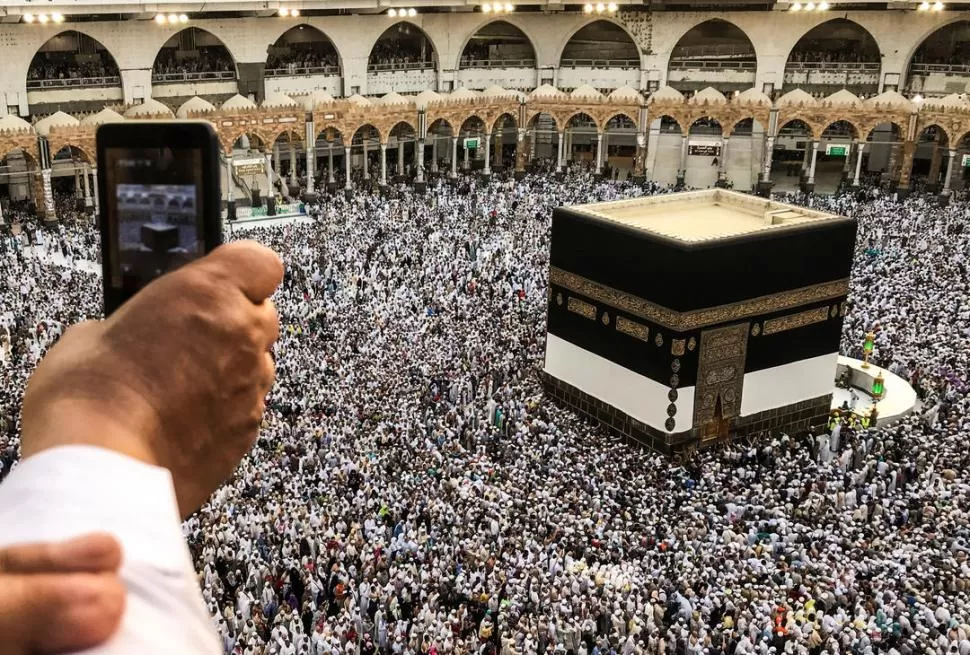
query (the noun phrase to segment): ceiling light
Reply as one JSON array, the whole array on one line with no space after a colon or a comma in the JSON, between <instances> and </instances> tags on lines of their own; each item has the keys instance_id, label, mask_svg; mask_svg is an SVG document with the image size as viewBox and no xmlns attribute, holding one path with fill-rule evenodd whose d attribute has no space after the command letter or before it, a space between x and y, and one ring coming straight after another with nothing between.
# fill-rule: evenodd
<instances>
[{"instance_id":1,"label":"ceiling light","mask_svg":"<svg viewBox=\"0 0 970 655\"><path fill-rule=\"evenodd\" d=\"M23 21L27 23L33 23L35 19L34 15L29 13L27 13L23 15Z\"/></svg>"},{"instance_id":2,"label":"ceiling light","mask_svg":"<svg viewBox=\"0 0 970 655\"><path fill-rule=\"evenodd\" d=\"M178 23L178 15L174 14L168 14L167 19L168 23L170 24L174 24Z\"/></svg>"},{"instance_id":3,"label":"ceiling light","mask_svg":"<svg viewBox=\"0 0 970 655\"><path fill-rule=\"evenodd\" d=\"M921 94L916 94L912 99L913 102L919 104L917 103L922 103L924 100L923 96L919 95Z\"/></svg>"},{"instance_id":4,"label":"ceiling light","mask_svg":"<svg viewBox=\"0 0 970 655\"><path fill-rule=\"evenodd\" d=\"M608 4L607 8L609 12L613 13L617 11L618 7L616 3L612 2Z\"/></svg>"},{"instance_id":5,"label":"ceiling light","mask_svg":"<svg viewBox=\"0 0 970 655\"><path fill-rule=\"evenodd\" d=\"M292 9L290 12L291 17L299 17L301 12L297 9Z\"/></svg>"},{"instance_id":6,"label":"ceiling light","mask_svg":"<svg viewBox=\"0 0 970 655\"><path fill-rule=\"evenodd\" d=\"M184 24L188 22L188 16L185 14L180 14L179 17L179 22Z\"/></svg>"},{"instance_id":7,"label":"ceiling light","mask_svg":"<svg viewBox=\"0 0 970 655\"><path fill-rule=\"evenodd\" d=\"M55 12L51 14L51 20L55 23L61 23L65 20L62 14L57 12Z\"/></svg>"},{"instance_id":8,"label":"ceiling light","mask_svg":"<svg viewBox=\"0 0 970 655\"><path fill-rule=\"evenodd\" d=\"M596 5L596 9L597 13L603 13L605 10L605 6L603 3L599 3Z\"/></svg>"},{"instance_id":9,"label":"ceiling light","mask_svg":"<svg viewBox=\"0 0 970 655\"><path fill-rule=\"evenodd\" d=\"M42 24L46 24L49 20L47 15L45 14L40 14L38 17L38 21Z\"/></svg>"},{"instance_id":10,"label":"ceiling light","mask_svg":"<svg viewBox=\"0 0 970 655\"><path fill-rule=\"evenodd\" d=\"M156 23L160 25L164 25L166 22L166 18L164 14L157 14L154 19Z\"/></svg>"},{"instance_id":11,"label":"ceiling light","mask_svg":"<svg viewBox=\"0 0 970 655\"><path fill-rule=\"evenodd\" d=\"M944 7L943 3L938 0L937 1L933 6L934 11L941 11L945 8Z\"/></svg>"},{"instance_id":12,"label":"ceiling light","mask_svg":"<svg viewBox=\"0 0 970 655\"><path fill-rule=\"evenodd\" d=\"M930 8L930 4L929 2L924 0L925 1L921 2L918 8L921 11L928 11Z\"/></svg>"},{"instance_id":13,"label":"ceiling light","mask_svg":"<svg viewBox=\"0 0 970 655\"><path fill-rule=\"evenodd\" d=\"M817 7L819 11L827 11L829 8L829 3L823 0L823 1L819 3Z\"/></svg>"},{"instance_id":14,"label":"ceiling light","mask_svg":"<svg viewBox=\"0 0 970 655\"><path fill-rule=\"evenodd\" d=\"M486 14L491 12L491 5L488 3L486 3L481 6L481 9L482 13L486 13Z\"/></svg>"},{"instance_id":15,"label":"ceiling light","mask_svg":"<svg viewBox=\"0 0 970 655\"><path fill-rule=\"evenodd\" d=\"M505 8L506 13L510 13L514 12L514 7L515 6L510 3L506 3Z\"/></svg>"},{"instance_id":16,"label":"ceiling light","mask_svg":"<svg viewBox=\"0 0 970 655\"><path fill-rule=\"evenodd\" d=\"M412 17L416 16L417 12L415 8L409 8L407 11L408 17Z\"/></svg>"},{"instance_id":17,"label":"ceiling light","mask_svg":"<svg viewBox=\"0 0 970 655\"><path fill-rule=\"evenodd\" d=\"M800 2L796 2L791 5L789 9L794 12L801 11L802 7Z\"/></svg>"},{"instance_id":18,"label":"ceiling light","mask_svg":"<svg viewBox=\"0 0 970 655\"><path fill-rule=\"evenodd\" d=\"M280 7L278 11L278 15L281 17L288 17L290 14L289 10L285 7Z\"/></svg>"},{"instance_id":19,"label":"ceiling light","mask_svg":"<svg viewBox=\"0 0 970 655\"><path fill-rule=\"evenodd\" d=\"M591 13L595 10L592 4L588 3L584 5L584 12L587 13Z\"/></svg>"},{"instance_id":20,"label":"ceiling light","mask_svg":"<svg viewBox=\"0 0 970 655\"><path fill-rule=\"evenodd\" d=\"M397 11L395 8L392 8L388 9L387 14L390 17L396 17L397 15Z\"/></svg>"}]
</instances>

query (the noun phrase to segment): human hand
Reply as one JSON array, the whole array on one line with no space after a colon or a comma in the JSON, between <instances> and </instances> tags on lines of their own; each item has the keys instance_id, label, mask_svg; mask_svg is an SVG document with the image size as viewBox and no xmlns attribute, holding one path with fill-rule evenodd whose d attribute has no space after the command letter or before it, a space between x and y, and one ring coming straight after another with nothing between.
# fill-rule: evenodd
<instances>
[{"instance_id":1,"label":"human hand","mask_svg":"<svg viewBox=\"0 0 970 655\"><path fill-rule=\"evenodd\" d=\"M255 242L241 241L219 247L212 254L153 281L104 321L83 323L70 328L48 353L30 379L24 400L22 450L25 458L46 449L68 444L84 444L107 448L170 470L173 477L181 514L186 517L204 502L216 487L228 477L255 440L276 368L269 351L279 334L278 317L270 296L283 278L283 266L277 254Z\"/></svg>"},{"instance_id":2,"label":"human hand","mask_svg":"<svg viewBox=\"0 0 970 655\"><path fill-rule=\"evenodd\" d=\"M102 643L114 633L121 620L125 603L125 590L117 575L122 558L120 545L109 535L92 534L60 543L41 543L8 547L0 551L0 655L30 655L82 650Z\"/></svg>"}]
</instances>

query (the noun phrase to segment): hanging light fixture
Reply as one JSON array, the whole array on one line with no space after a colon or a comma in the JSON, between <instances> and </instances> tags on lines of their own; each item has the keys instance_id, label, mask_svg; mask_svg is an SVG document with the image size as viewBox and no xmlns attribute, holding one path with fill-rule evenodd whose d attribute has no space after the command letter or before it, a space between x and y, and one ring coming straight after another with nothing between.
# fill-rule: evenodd
<instances>
[{"instance_id":1,"label":"hanging light fixture","mask_svg":"<svg viewBox=\"0 0 970 655\"><path fill-rule=\"evenodd\" d=\"M47 15L42 13L38 17L38 21L42 24L46 24L49 20L48 16Z\"/></svg>"},{"instance_id":2,"label":"hanging light fixture","mask_svg":"<svg viewBox=\"0 0 970 655\"><path fill-rule=\"evenodd\" d=\"M285 7L280 7L278 10L278 15L281 17L287 17L291 14L290 13L289 9Z\"/></svg>"},{"instance_id":3,"label":"hanging light fixture","mask_svg":"<svg viewBox=\"0 0 970 655\"><path fill-rule=\"evenodd\" d=\"M944 5L941 1L937 0L934 4L933 6L933 10L936 11L941 11L944 9Z\"/></svg>"},{"instance_id":4,"label":"hanging light fixture","mask_svg":"<svg viewBox=\"0 0 970 655\"><path fill-rule=\"evenodd\" d=\"M408 8L407 13L408 17L413 17L417 15L417 10L414 8Z\"/></svg>"},{"instance_id":5,"label":"hanging light fixture","mask_svg":"<svg viewBox=\"0 0 970 655\"><path fill-rule=\"evenodd\" d=\"M36 20L35 19L34 15L30 13L27 13L23 15L23 21L26 23L32 23Z\"/></svg>"},{"instance_id":6,"label":"hanging light fixture","mask_svg":"<svg viewBox=\"0 0 970 655\"><path fill-rule=\"evenodd\" d=\"M794 2L791 6L790 4L789 10L793 12L797 12L801 10L802 6L800 2Z\"/></svg>"},{"instance_id":7,"label":"hanging light fixture","mask_svg":"<svg viewBox=\"0 0 970 655\"><path fill-rule=\"evenodd\" d=\"M387 15L392 18L397 16L397 11L395 8L391 8L387 10Z\"/></svg>"},{"instance_id":8,"label":"hanging light fixture","mask_svg":"<svg viewBox=\"0 0 970 655\"><path fill-rule=\"evenodd\" d=\"M610 13L615 13L618 9L618 5L614 2L610 2L607 6L607 11Z\"/></svg>"},{"instance_id":9,"label":"hanging light fixture","mask_svg":"<svg viewBox=\"0 0 970 655\"><path fill-rule=\"evenodd\" d=\"M51 21L58 24L63 23L64 19L63 15L62 14L57 12L53 12L51 15Z\"/></svg>"},{"instance_id":10,"label":"hanging light fixture","mask_svg":"<svg viewBox=\"0 0 970 655\"><path fill-rule=\"evenodd\" d=\"M592 4L588 3L584 5L584 13L591 14L594 10L594 8Z\"/></svg>"}]
</instances>

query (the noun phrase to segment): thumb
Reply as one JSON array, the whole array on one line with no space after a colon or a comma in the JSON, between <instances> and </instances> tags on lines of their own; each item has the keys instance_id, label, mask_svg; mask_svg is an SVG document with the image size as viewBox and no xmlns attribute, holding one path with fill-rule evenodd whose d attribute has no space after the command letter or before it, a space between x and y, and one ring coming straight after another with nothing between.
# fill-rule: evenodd
<instances>
[{"instance_id":1,"label":"thumb","mask_svg":"<svg viewBox=\"0 0 970 655\"><path fill-rule=\"evenodd\" d=\"M111 636L119 626L125 605L125 589L115 573L79 573L70 574L0 575L0 636L0 655L30 655L82 650L100 644Z\"/></svg>"}]
</instances>

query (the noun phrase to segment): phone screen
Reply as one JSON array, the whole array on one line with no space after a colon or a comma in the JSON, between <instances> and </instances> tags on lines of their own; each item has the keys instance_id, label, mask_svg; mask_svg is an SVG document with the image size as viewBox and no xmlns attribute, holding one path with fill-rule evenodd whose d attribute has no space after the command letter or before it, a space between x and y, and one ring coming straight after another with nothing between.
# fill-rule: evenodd
<instances>
[{"instance_id":1,"label":"phone screen","mask_svg":"<svg viewBox=\"0 0 970 655\"><path fill-rule=\"evenodd\" d=\"M203 152L196 148L151 147L147 148L106 148L104 152L107 196L105 200L110 254L110 280L113 287L134 293L152 280L205 254L203 219Z\"/></svg>"}]
</instances>

